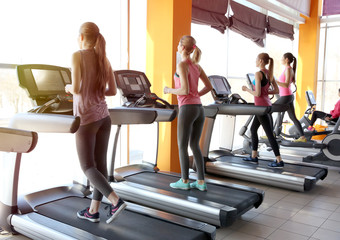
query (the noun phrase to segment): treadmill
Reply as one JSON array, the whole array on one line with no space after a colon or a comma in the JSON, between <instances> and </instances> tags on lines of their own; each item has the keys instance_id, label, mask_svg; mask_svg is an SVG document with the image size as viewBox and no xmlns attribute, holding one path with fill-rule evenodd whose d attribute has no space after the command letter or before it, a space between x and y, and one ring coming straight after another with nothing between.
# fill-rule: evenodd
<instances>
[{"instance_id":1,"label":"treadmill","mask_svg":"<svg viewBox=\"0 0 340 240\"><path fill-rule=\"evenodd\" d=\"M340 121L334 122L335 121L330 122L331 127L325 131L317 132L306 131L307 127L311 124L307 116L311 113L311 109L316 105L314 94L310 91L306 91L306 99L309 106L305 112L305 114L300 121L305 133L308 142L296 142L288 140L282 137L291 138L298 138L298 132L295 126L292 126L289 130L290 135L282 133L279 126L275 126L274 131L278 135L277 141L280 146L280 151L282 158L297 161L310 162L324 165L340 167L340 151L338 147L340 142L340 131L338 127L340 123ZM272 149L270 148L261 147L259 153L261 157L273 158L274 157L273 153L268 151ZM251 140L241 130L240 133L245 139L244 146L250 154L250 146ZM324 134L328 134L321 142L310 139L316 135L321 135ZM252 79L254 79L254 74L247 74L248 85L252 85ZM268 146L269 144L268 140L259 140ZM247 125L251 122L248 120Z\"/></svg>"},{"instance_id":2,"label":"treadmill","mask_svg":"<svg viewBox=\"0 0 340 240\"><path fill-rule=\"evenodd\" d=\"M256 106L250 104L234 103L230 103L230 98L231 90L227 79L222 76L209 76L209 78L214 88L213 93L216 102L208 107L215 107L218 109L216 114L206 114L206 119L200 143L203 155L206 159L206 172L212 174L240 179L297 191L307 191L313 188L318 180L322 180L327 176L328 168L320 165L300 162L291 162L285 160L285 164L284 168L280 169L269 168L267 165L271 160L259 158L259 164L248 163L242 160L243 156L239 156L232 154L230 150L220 149L212 151L209 150L214 124L217 114L228 115L259 115L267 113L271 111L278 111L283 108L279 105L273 105L272 107Z\"/></svg>"},{"instance_id":3,"label":"treadmill","mask_svg":"<svg viewBox=\"0 0 340 240\"><path fill-rule=\"evenodd\" d=\"M51 113L40 112L41 106L34 109L40 113L23 113L15 115L10 124L10 130L0 128L0 151L10 151L19 153L8 153L0 162L1 168L5 168L0 177L0 188L5 194L0 195L0 227L8 232L20 233L34 239L134 239L215 239L216 228L208 224L127 202L128 206L113 223L107 225L104 219L97 223L93 223L77 218L76 214L78 210L90 205L90 186L76 183L71 185L57 187L17 197L18 182L21 158L21 153L32 151L37 142L37 132L46 132L73 133L77 131L80 123L80 118L59 113L71 111L63 106L69 103L60 104L61 110L50 97L46 97L53 106L45 105L44 108ZM45 73L40 76L51 76L49 71L63 71L63 69L55 66L31 65L18 66L18 71L24 69L24 75L32 75L31 70L38 69ZM103 209L110 204L104 200L99 211L102 216L106 216L107 211ZM59 85L54 82L63 78L55 77L49 88ZM23 77L19 73L19 80ZM54 77L59 75L53 72ZM26 133L24 129L31 131ZM57 114L52 113L55 109Z\"/></svg>"},{"instance_id":4,"label":"treadmill","mask_svg":"<svg viewBox=\"0 0 340 240\"><path fill-rule=\"evenodd\" d=\"M177 181L180 175L176 173L164 172L157 169L157 159L155 164L151 163L147 163L135 164L117 168L113 171L114 167L109 167L109 177L112 182L112 186L119 195L130 201L150 207L209 223L216 226L229 226L241 215L253 208L257 208L262 203L264 195L263 191L258 189L211 180L207 180L208 191L204 192L193 190L186 191L170 188L169 183ZM143 72L129 70L115 71L115 77L118 88L121 92L124 102L123 107L114 109L110 109L111 119L113 124L120 126L124 124L146 124L172 121L176 116L176 111L173 106L158 98L156 94L150 92L150 83ZM118 136L115 139L114 148L116 145ZM135 117L131 117L132 114L136 114ZM119 133L118 127L116 137ZM111 160L114 162L114 155ZM213 112L217 110L212 109Z\"/></svg>"}]
</instances>

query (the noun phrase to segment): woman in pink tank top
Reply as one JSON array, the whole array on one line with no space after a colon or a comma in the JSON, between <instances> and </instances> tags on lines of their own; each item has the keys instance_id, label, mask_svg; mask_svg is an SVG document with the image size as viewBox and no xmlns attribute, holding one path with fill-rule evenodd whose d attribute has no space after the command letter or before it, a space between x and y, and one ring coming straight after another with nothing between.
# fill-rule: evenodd
<instances>
[{"instance_id":1,"label":"woman in pink tank top","mask_svg":"<svg viewBox=\"0 0 340 240\"><path fill-rule=\"evenodd\" d=\"M298 131L300 136L295 142L307 142L303 129L300 122L296 117L294 105L294 96L291 87L292 83L295 84L295 76L297 64L297 60L292 53L287 52L283 56L281 61L285 68L279 78L277 82L280 92L280 98L274 104L285 104L289 106L288 110L287 110L289 117L293 122ZM274 130L276 135L280 135L281 131L282 121L284 116L284 112L278 115L277 127ZM293 66L290 65L293 64Z\"/></svg>"},{"instance_id":2,"label":"woman in pink tank top","mask_svg":"<svg viewBox=\"0 0 340 240\"><path fill-rule=\"evenodd\" d=\"M201 56L201 51L196 45L195 39L191 36L183 36L180 40L177 49L181 56L181 60L177 67L174 78L175 84L175 88L164 87L164 93L177 95L178 103L179 107L177 135L178 139L179 154L181 169L181 179L174 183L170 183L170 187L178 189L187 190L191 188L195 188L201 191L206 191L207 187L204 178L204 160L200 149L199 142L205 118L203 108L199 97L211 91L212 86L204 71L198 63ZM198 180L192 183L189 183L189 161L188 148L189 144L194 156L195 165L197 170ZM198 90L198 84L200 78L204 85L203 89ZM193 53L193 57L189 58L191 53Z\"/></svg>"},{"instance_id":3,"label":"woman in pink tank top","mask_svg":"<svg viewBox=\"0 0 340 240\"><path fill-rule=\"evenodd\" d=\"M93 192L93 197L90 206L77 212L77 217L83 219L93 222L100 222L99 208L103 195L111 202L108 214L108 218L106 222L109 223L126 207L126 203L114 192L107 180L107 152L111 126L111 121L105 100L105 96L112 96L116 94L117 90L115 81L110 63L106 56L105 48L106 43L97 25L91 22L87 22L81 25L78 40L80 50L73 53L72 60L72 84L65 86L65 90L73 94L73 103L74 115L81 117L80 127L76 133L76 144L80 165L85 175L94 187Z\"/></svg>"}]
</instances>

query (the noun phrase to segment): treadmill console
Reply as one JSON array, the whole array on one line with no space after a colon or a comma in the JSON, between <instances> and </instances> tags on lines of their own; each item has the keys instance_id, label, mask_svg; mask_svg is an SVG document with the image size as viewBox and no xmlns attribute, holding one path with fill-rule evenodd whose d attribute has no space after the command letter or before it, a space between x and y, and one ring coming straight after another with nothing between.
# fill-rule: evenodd
<instances>
[{"instance_id":1,"label":"treadmill console","mask_svg":"<svg viewBox=\"0 0 340 240\"><path fill-rule=\"evenodd\" d=\"M243 99L242 99L240 95L236 93L232 94L230 85L225 77L217 75L213 75L208 77L213 87L212 92L213 97L216 103L225 103L230 104L240 103L245 103L247 102Z\"/></svg>"},{"instance_id":2,"label":"treadmill console","mask_svg":"<svg viewBox=\"0 0 340 240\"><path fill-rule=\"evenodd\" d=\"M35 64L28 64L26 65L18 65L17 70L18 78L20 87L26 89L30 97L33 101L36 108L30 111L35 112L43 112L67 114L72 114L73 104L72 95L65 92L65 84L71 84L71 73L70 69L56 66L49 65Z\"/></svg>"},{"instance_id":3,"label":"treadmill console","mask_svg":"<svg viewBox=\"0 0 340 240\"><path fill-rule=\"evenodd\" d=\"M213 75L208 77L213 87L212 92L213 97L216 102L223 102L228 101L229 97L229 96L231 93L231 87L228 82L226 78L222 76L217 75Z\"/></svg>"},{"instance_id":4,"label":"treadmill console","mask_svg":"<svg viewBox=\"0 0 340 240\"><path fill-rule=\"evenodd\" d=\"M247 76L247 84L250 89L254 90L255 82L255 75L253 73L249 73L245 75Z\"/></svg>"},{"instance_id":5,"label":"treadmill console","mask_svg":"<svg viewBox=\"0 0 340 240\"><path fill-rule=\"evenodd\" d=\"M118 89L120 90L123 100L124 106L129 107L146 107L167 108L173 108L173 106L150 91L151 84L145 74L142 72L131 70L121 70L113 72L114 74Z\"/></svg>"},{"instance_id":6,"label":"treadmill console","mask_svg":"<svg viewBox=\"0 0 340 240\"><path fill-rule=\"evenodd\" d=\"M313 92L309 90L307 90L306 93L306 99L309 107L310 106L312 109L315 105L316 107L316 102Z\"/></svg>"}]
</instances>

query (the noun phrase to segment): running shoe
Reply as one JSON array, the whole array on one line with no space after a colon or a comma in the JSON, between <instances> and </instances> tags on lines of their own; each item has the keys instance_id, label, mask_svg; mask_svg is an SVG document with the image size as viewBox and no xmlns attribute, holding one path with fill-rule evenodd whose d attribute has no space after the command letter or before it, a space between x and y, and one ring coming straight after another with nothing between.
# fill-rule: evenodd
<instances>
[{"instance_id":1,"label":"running shoe","mask_svg":"<svg viewBox=\"0 0 340 240\"><path fill-rule=\"evenodd\" d=\"M81 219L85 219L92 222L98 222L100 221L99 212L92 214L89 212L89 208L87 208L83 210L77 212L77 217Z\"/></svg>"},{"instance_id":2,"label":"running shoe","mask_svg":"<svg viewBox=\"0 0 340 240\"><path fill-rule=\"evenodd\" d=\"M316 129L314 127L310 126L306 129L309 131L314 131Z\"/></svg>"},{"instance_id":3,"label":"running shoe","mask_svg":"<svg viewBox=\"0 0 340 240\"><path fill-rule=\"evenodd\" d=\"M272 168L283 168L284 166L284 162L283 161L277 162L278 161L274 161L268 164L268 166Z\"/></svg>"},{"instance_id":4,"label":"running shoe","mask_svg":"<svg viewBox=\"0 0 340 240\"><path fill-rule=\"evenodd\" d=\"M188 190L190 189L190 185L188 181L188 183L184 183L182 180L183 179L179 179L177 182L171 183L170 182L170 187L172 188L184 190Z\"/></svg>"},{"instance_id":5,"label":"running shoe","mask_svg":"<svg viewBox=\"0 0 340 240\"><path fill-rule=\"evenodd\" d=\"M252 158L250 155L249 157L243 158L243 161L252 163L256 163L257 165L258 161L258 157Z\"/></svg>"},{"instance_id":6,"label":"running shoe","mask_svg":"<svg viewBox=\"0 0 340 240\"><path fill-rule=\"evenodd\" d=\"M119 197L118 203L116 205L112 205L105 207L106 210L109 206L110 208L109 212L107 216L109 217L106 222L107 224L111 223L114 219L118 217L121 212L126 208L127 204L120 198Z\"/></svg>"},{"instance_id":7,"label":"running shoe","mask_svg":"<svg viewBox=\"0 0 340 240\"><path fill-rule=\"evenodd\" d=\"M190 188L195 188L201 191L207 191L207 187L206 183L200 184L199 185L198 181L194 181L196 182L190 183Z\"/></svg>"},{"instance_id":8,"label":"running shoe","mask_svg":"<svg viewBox=\"0 0 340 240\"><path fill-rule=\"evenodd\" d=\"M297 139L293 141L295 142L307 142L307 139L305 138L300 137Z\"/></svg>"}]
</instances>

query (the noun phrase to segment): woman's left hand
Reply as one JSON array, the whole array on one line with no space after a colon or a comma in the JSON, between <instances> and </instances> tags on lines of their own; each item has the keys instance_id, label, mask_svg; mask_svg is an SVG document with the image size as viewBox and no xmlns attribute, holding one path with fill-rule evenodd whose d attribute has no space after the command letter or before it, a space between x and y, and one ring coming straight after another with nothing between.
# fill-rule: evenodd
<instances>
[{"instance_id":1,"label":"woman's left hand","mask_svg":"<svg viewBox=\"0 0 340 240\"><path fill-rule=\"evenodd\" d=\"M244 86L242 86L242 90L245 91L249 90L248 89L248 87Z\"/></svg>"}]
</instances>

